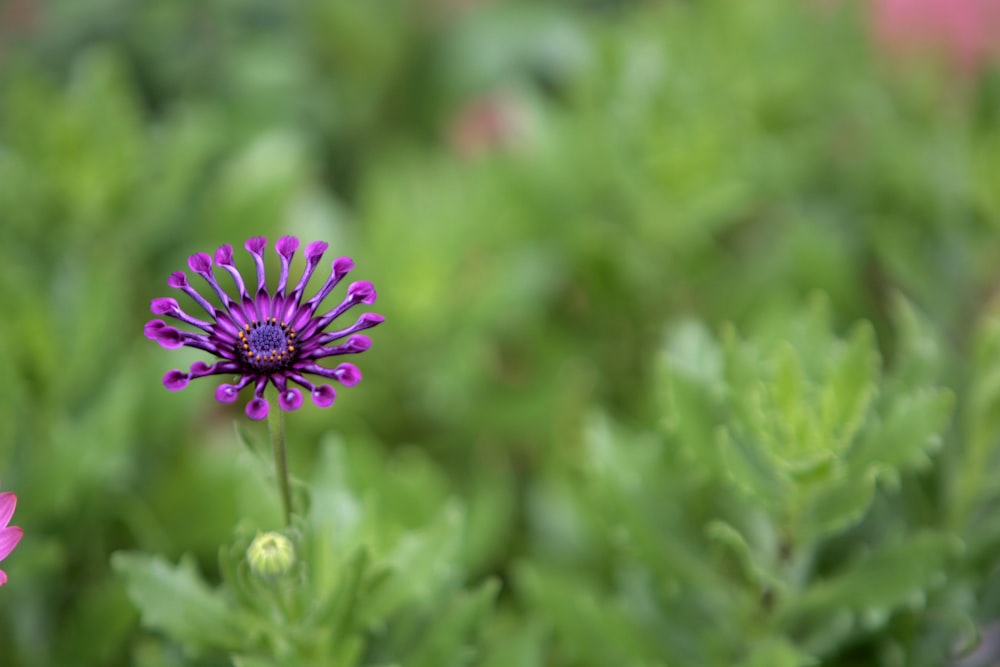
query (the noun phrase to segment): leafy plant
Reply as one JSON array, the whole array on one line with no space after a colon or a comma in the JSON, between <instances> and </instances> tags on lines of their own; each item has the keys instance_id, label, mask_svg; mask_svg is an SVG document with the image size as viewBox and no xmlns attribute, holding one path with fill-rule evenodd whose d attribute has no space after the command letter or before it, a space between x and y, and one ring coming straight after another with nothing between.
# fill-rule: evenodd
<instances>
[{"instance_id":1,"label":"leafy plant","mask_svg":"<svg viewBox=\"0 0 1000 667\"><path fill-rule=\"evenodd\" d=\"M659 379L661 424L636 433L598 416L589 425L574 481L553 482L569 525L579 525L579 547L546 564L524 563L519 580L527 599L542 609L558 640L559 664L728 664L769 665L850 664L851 648L870 641L906 664L940 664L949 657L955 636L939 636L937 645L927 647L918 628L943 622L958 634L968 607L942 608L947 577L962 572L963 536L949 527L946 508L921 508L913 499L929 491L930 464L949 428L955 395L918 374L934 342L908 305L899 306L899 364L885 369L870 324L858 323L843 337L832 335L828 307L818 302L745 337L729 327L717 338L694 321L678 325L665 342ZM885 631L909 618L910 632ZM591 577L594 557L605 574L596 580Z\"/></svg>"}]
</instances>

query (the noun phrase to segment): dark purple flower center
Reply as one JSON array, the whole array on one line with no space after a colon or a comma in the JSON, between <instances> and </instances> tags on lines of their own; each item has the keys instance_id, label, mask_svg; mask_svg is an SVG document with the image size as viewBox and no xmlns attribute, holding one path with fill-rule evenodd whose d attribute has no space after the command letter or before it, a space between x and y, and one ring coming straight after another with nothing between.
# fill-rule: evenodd
<instances>
[{"instance_id":1,"label":"dark purple flower center","mask_svg":"<svg viewBox=\"0 0 1000 667\"><path fill-rule=\"evenodd\" d=\"M292 361L295 354L295 331L283 322L279 324L274 317L264 321L245 325L238 335L237 351L246 364L257 371L270 372L286 368Z\"/></svg>"}]
</instances>

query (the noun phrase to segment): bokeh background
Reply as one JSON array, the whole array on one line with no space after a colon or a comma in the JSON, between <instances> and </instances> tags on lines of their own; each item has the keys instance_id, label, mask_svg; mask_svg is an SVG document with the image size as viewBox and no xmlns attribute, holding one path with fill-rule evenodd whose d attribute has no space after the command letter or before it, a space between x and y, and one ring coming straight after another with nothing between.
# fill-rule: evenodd
<instances>
[{"instance_id":1,"label":"bokeh background","mask_svg":"<svg viewBox=\"0 0 1000 667\"><path fill-rule=\"evenodd\" d=\"M574 650L547 606L519 590L517 572L525 561L576 568L597 582L611 578L611 558L572 531L569 495L585 423L597 411L627 428L654 429L662 420L654 369L665 333L682 321L753 328L787 318L817 293L828 303L834 328L869 319L890 359L892 303L901 294L931 322L952 359L939 381L960 381L972 323L992 307L1000 279L1000 5L988 0L752 0L293 0L1 0L0 25L0 482L20 497L15 521L27 535L3 566L11 581L0 593L0 666L201 664L145 628L108 561L114 550L145 550L174 560L190 552L211 579L219 548L247 516L262 528L278 526L277 513L234 459L244 449L232 428L243 408L215 403L211 379L168 393L159 378L200 357L161 349L141 335L151 298L167 295L166 277L192 254L258 235L322 239L357 263L353 278L374 281L386 324L372 331L373 349L356 360L366 378L325 411L308 405L288 420L293 472L307 478L324 437L384 453L388 466L416 465L467 507L474 525L464 562L469 583L495 575L504 585L490 637L526 648L506 664L571 665L654 664Z\"/></svg>"}]
</instances>

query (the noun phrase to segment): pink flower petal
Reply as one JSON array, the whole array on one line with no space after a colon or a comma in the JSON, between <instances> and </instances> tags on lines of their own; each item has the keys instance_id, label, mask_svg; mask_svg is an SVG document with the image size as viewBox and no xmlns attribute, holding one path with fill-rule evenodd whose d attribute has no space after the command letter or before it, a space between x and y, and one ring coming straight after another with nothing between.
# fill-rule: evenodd
<instances>
[{"instance_id":1,"label":"pink flower petal","mask_svg":"<svg viewBox=\"0 0 1000 667\"><path fill-rule=\"evenodd\" d=\"M3 493L0 493L0 528L3 528L7 526L14 513L16 505L17 498L15 494L11 492L7 492Z\"/></svg>"},{"instance_id":2,"label":"pink flower petal","mask_svg":"<svg viewBox=\"0 0 1000 667\"><path fill-rule=\"evenodd\" d=\"M23 536L23 530L18 527L8 527L0 530L0 561L6 558L17 545Z\"/></svg>"}]
</instances>

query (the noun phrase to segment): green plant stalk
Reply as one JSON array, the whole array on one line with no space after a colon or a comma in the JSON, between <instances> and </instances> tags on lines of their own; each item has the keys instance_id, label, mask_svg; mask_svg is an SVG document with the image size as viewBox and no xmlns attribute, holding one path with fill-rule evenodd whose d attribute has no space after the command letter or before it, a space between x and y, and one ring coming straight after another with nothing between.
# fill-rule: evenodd
<instances>
[{"instance_id":1,"label":"green plant stalk","mask_svg":"<svg viewBox=\"0 0 1000 667\"><path fill-rule=\"evenodd\" d=\"M268 429L275 461L275 469L281 495L286 528L291 526L292 503L287 463L284 417L284 411L280 409L270 411L268 418Z\"/></svg>"}]
</instances>

